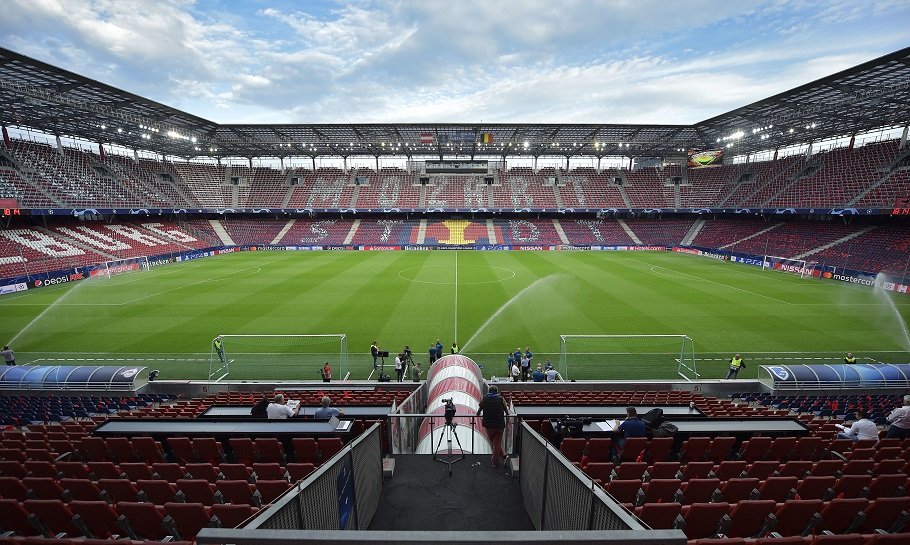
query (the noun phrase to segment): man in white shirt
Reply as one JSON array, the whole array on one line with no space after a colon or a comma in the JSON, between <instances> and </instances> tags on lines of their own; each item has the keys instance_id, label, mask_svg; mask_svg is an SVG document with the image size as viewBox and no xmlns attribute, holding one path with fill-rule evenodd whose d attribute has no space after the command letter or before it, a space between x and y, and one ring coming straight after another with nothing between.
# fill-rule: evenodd
<instances>
[{"instance_id":1,"label":"man in white shirt","mask_svg":"<svg viewBox=\"0 0 910 545\"><path fill-rule=\"evenodd\" d=\"M903 406L892 411L886 418L890 425L887 436L889 438L910 438L910 395L903 396Z\"/></svg>"},{"instance_id":2,"label":"man in white shirt","mask_svg":"<svg viewBox=\"0 0 910 545\"><path fill-rule=\"evenodd\" d=\"M854 441L867 440L878 441L878 429L874 422L868 420L866 412L862 410L856 410L855 415L856 419L850 428L848 429L843 426L838 426L845 430L837 434L838 438L845 439L850 439Z\"/></svg>"},{"instance_id":3,"label":"man in white shirt","mask_svg":"<svg viewBox=\"0 0 910 545\"><path fill-rule=\"evenodd\" d=\"M546 382L552 382L561 381L562 379L560 375L554 368L550 367L545 373L546 378Z\"/></svg>"},{"instance_id":4,"label":"man in white shirt","mask_svg":"<svg viewBox=\"0 0 910 545\"><path fill-rule=\"evenodd\" d=\"M296 409L292 409L287 406L287 402L282 394L277 394L275 397L274 402L269 404L267 408L267 419L287 419L295 416L298 414L300 406L298 405Z\"/></svg>"}]
</instances>

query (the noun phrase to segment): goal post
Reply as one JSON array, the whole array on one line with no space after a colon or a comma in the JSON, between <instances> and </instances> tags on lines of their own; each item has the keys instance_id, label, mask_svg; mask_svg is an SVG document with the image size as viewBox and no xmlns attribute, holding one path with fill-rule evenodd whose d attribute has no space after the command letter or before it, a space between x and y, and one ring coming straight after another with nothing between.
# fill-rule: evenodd
<instances>
[{"instance_id":1,"label":"goal post","mask_svg":"<svg viewBox=\"0 0 910 545\"><path fill-rule=\"evenodd\" d=\"M803 278L815 276L814 272L818 262L794 259L777 256L765 255L763 258L762 269L775 270L797 275Z\"/></svg>"},{"instance_id":2,"label":"goal post","mask_svg":"<svg viewBox=\"0 0 910 545\"><path fill-rule=\"evenodd\" d=\"M139 256L135 257L107 261L93 270L91 276L103 276L108 278L122 274L139 271L148 271L150 267L147 256Z\"/></svg>"},{"instance_id":3,"label":"goal post","mask_svg":"<svg viewBox=\"0 0 910 545\"><path fill-rule=\"evenodd\" d=\"M701 379L696 367L694 340L686 335L560 335L559 371L564 378L588 378L612 380L648 380L666 378L668 368L675 368L678 375L689 381L696 381Z\"/></svg>"},{"instance_id":4,"label":"goal post","mask_svg":"<svg viewBox=\"0 0 910 545\"><path fill-rule=\"evenodd\" d=\"M223 379L242 380L322 380L321 371L325 362L330 363L333 371L332 376L333 380L344 378L351 370L346 334L266 335L242 335L224 334L216 337L210 341L209 380L218 381Z\"/></svg>"}]
</instances>

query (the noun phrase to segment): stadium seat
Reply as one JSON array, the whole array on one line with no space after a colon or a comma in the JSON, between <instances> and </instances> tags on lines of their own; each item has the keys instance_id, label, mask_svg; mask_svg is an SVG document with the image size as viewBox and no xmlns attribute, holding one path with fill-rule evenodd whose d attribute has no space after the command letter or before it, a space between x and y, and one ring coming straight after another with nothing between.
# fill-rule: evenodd
<instances>
[{"instance_id":1,"label":"stadium seat","mask_svg":"<svg viewBox=\"0 0 910 545\"><path fill-rule=\"evenodd\" d=\"M104 439L97 437L83 437L79 443L79 452L83 460L87 462L92 461L112 461L106 445Z\"/></svg>"},{"instance_id":2,"label":"stadium seat","mask_svg":"<svg viewBox=\"0 0 910 545\"><path fill-rule=\"evenodd\" d=\"M25 509L22 503L14 499L4 498L0 500L0 531L6 532L11 531L21 536L28 536L39 535L37 530L32 526L27 523L28 513Z\"/></svg>"},{"instance_id":3,"label":"stadium seat","mask_svg":"<svg viewBox=\"0 0 910 545\"><path fill-rule=\"evenodd\" d=\"M74 515L66 505L58 499L35 499L25 501L24 506L27 511L37 517L43 527L47 529L50 533L47 537L62 533L73 535L83 535L81 531L73 524L72 520Z\"/></svg>"},{"instance_id":4,"label":"stadium seat","mask_svg":"<svg viewBox=\"0 0 910 545\"><path fill-rule=\"evenodd\" d=\"M729 479L721 484L720 488L721 496L724 501L732 504L741 501L753 499L759 499L760 494L759 489L761 482L756 478L739 478Z\"/></svg>"},{"instance_id":5,"label":"stadium seat","mask_svg":"<svg viewBox=\"0 0 910 545\"><path fill-rule=\"evenodd\" d=\"M319 453L317 443L314 438L293 438L292 443L295 460L300 463L312 463L316 465L320 463Z\"/></svg>"},{"instance_id":6,"label":"stadium seat","mask_svg":"<svg viewBox=\"0 0 910 545\"><path fill-rule=\"evenodd\" d=\"M724 534L730 523L729 514L731 505L725 502L718 503L698 503L683 507L682 515L684 522L683 530L688 539L708 538Z\"/></svg>"},{"instance_id":7,"label":"stadium seat","mask_svg":"<svg viewBox=\"0 0 910 545\"><path fill-rule=\"evenodd\" d=\"M799 460L808 460L817 461L821 455L823 447L822 438L810 436L808 437L801 437L796 440L790 453L788 459ZM776 457L780 448L781 451L784 447L778 447L778 442L785 438L777 438L772 445L772 455ZM793 438L787 438L786 444Z\"/></svg>"},{"instance_id":8,"label":"stadium seat","mask_svg":"<svg viewBox=\"0 0 910 545\"><path fill-rule=\"evenodd\" d=\"M342 439L335 437L329 438L318 438L317 441L321 455L321 461L325 462L328 460L343 448L344 444Z\"/></svg>"},{"instance_id":9,"label":"stadium seat","mask_svg":"<svg viewBox=\"0 0 910 545\"><path fill-rule=\"evenodd\" d=\"M844 532L851 524L860 512L863 512L869 504L869 499L852 497L850 498L836 498L826 503L820 512L821 520L817 528L818 531L828 531L839 534Z\"/></svg>"},{"instance_id":10,"label":"stadium seat","mask_svg":"<svg viewBox=\"0 0 910 545\"><path fill-rule=\"evenodd\" d=\"M115 463L132 462L137 461L136 458L131 440L124 437L113 437L105 439L105 444L111 458Z\"/></svg>"},{"instance_id":11,"label":"stadium seat","mask_svg":"<svg viewBox=\"0 0 910 545\"><path fill-rule=\"evenodd\" d=\"M134 437L131 440L136 460L145 462L147 464L152 464L164 462L164 452L160 444L151 437Z\"/></svg>"},{"instance_id":12,"label":"stadium seat","mask_svg":"<svg viewBox=\"0 0 910 545\"><path fill-rule=\"evenodd\" d=\"M55 465L56 468L60 477L67 478L74 478L78 479L83 478L90 478L90 473L87 465L80 461L58 461Z\"/></svg>"},{"instance_id":13,"label":"stadium seat","mask_svg":"<svg viewBox=\"0 0 910 545\"><path fill-rule=\"evenodd\" d=\"M20 462L15 460L4 460L0 462L0 476L22 478L24 478L27 474L26 466Z\"/></svg>"},{"instance_id":14,"label":"stadium seat","mask_svg":"<svg viewBox=\"0 0 910 545\"><path fill-rule=\"evenodd\" d=\"M641 486L644 493L644 499L639 503L658 503L679 502L681 498L680 487L682 481L675 479L653 479Z\"/></svg>"},{"instance_id":15,"label":"stadium seat","mask_svg":"<svg viewBox=\"0 0 910 545\"><path fill-rule=\"evenodd\" d=\"M898 473L892 474L883 474L875 477L869 485L867 497L872 500L887 497L901 496L905 495L908 478L907 474Z\"/></svg>"},{"instance_id":16,"label":"stadium seat","mask_svg":"<svg viewBox=\"0 0 910 545\"><path fill-rule=\"evenodd\" d=\"M650 466L649 466L647 471L649 478L679 478L681 475L680 470L682 465L678 462L673 462L666 461L662 462L655 462Z\"/></svg>"},{"instance_id":17,"label":"stadium seat","mask_svg":"<svg viewBox=\"0 0 910 545\"><path fill-rule=\"evenodd\" d=\"M639 502L638 498L642 483L640 480L613 480L608 483L605 489L617 502L625 504L634 505Z\"/></svg>"},{"instance_id":18,"label":"stadium seat","mask_svg":"<svg viewBox=\"0 0 910 545\"><path fill-rule=\"evenodd\" d=\"M305 478L316 469L312 463L292 463L287 464L286 469L290 477L292 482L295 482ZM613 464L609 463L610 468L607 472L608 478L611 470L612 471ZM592 464L589 464L589 469Z\"/></svg>"},{"instance_id":19,"label":"stadium seat","mask_svg":"<svg viewBox=\"0 0 910 545\"><path fill-rule=\"evenodd\" d=\"M834 497L834 492L833 487L836 482L836 478L832 476L824 476L820 477L812 476L808 476L799 481L796 492L799 499L819 499L826 500Z\"/></svg>"},{"instance_id":20,"label":"stadium seat","mask_svg":"<svg viewBox=\"0 0 910 545\"><path fill-rule=\"evenodd\" d=\"M185 465L186 478L200 479L204 479L211 483L213 483L219 479L220 472L213 464L207 463L189 463Z\"/></svg>"},{"instance_id":21,"label":"stadium seat","mask_svg":"<svg viewBox=\"0 0 910 545\"><path fill-rule=\"evenodd\" d=\"M258 511L254 506L241 504L233 504L216 504L212 506L212 516L217 517L222 528L235 528L251 517Z\"/></svg>"},{"instance_id":22,"label":"stadium seat","mask_svg":"<svg viewBox=\"0 0 910 545\"><path fill-rule=\"evenodd\" d=\"M680 462L686 464L693 462L697 462L704 461L709 448L711 444L711 439L706 437L691 437L683 442L680 452Z\"/></svg>"},{"instance_id":23,"label":"stadium seat","mask_svg":"<svg viewBox=\"0 0 910 545\"><path fill-rule=\"evenodd\" d=\"M170 449L173 461L184 464L189 463L199 462L198 455L191 440L185 437L169 437L166 441ZM216 464L222 460L220 459L209 462Z\"/></svg>"},{"instance_id":24,"label":"stadium seat","mask_svg":"<svg viewBox=\"0 0 910 545\"><path fill-rule=\"evenodd\" d=\"M648 463L657 463L669 461L670 454L674 443L674 437L657 437L650 439L645 458Z\"/></svg>"},{"instance_id":25,"label":"stadium seat","mask_svg":"<svg viewBox=\"0 0 910 545\"><path fill-rule=\"evenodd\" d=\"M96 480L105 479L120 479L122 474L118 467L111 462L107 461L103 461L101 462L89 462L86 464L92 478Z\"/></svg>"},{"instance_id":26,"label":"stadium seat","mask_svg":"<svg viewBox=\"0 0 910 545\"><path fill-rule=\"evenodd\" d=\"M130 502L137 502L140 490L128 479L99 479L98 484L105 495L105 499L111 503Z\"/></svg>"},{"instance_id":27,"label":"stadium seat","mask_svg":"<svg viewBox=\"0 0 910 545\"><path fill-rule=\"evenodd\" d=\"M172 502L164 504L164 511L166 516L163 522L166 527L172 524L178 539L191 541L195 540L196 534L203 528L209 526L213 526L211 512L202 503L181 503Z\"/></svg>"},{"instance_id":28,"label":"stadium seat","mask_svg":"<svg viewBox=\"0 0 910 545\"><path fill-rule=\"evenodd\" d=\"M263 504L270 503L286 492L291 486L286 480L261 480L256 482L256 487L262 498Z\"/></svg>"},{"instance_id":29,"label":"stadium seat","mask_svg":"<svg viewBox=\"0 0 910 545\"><path fill-rule=\"evenodd\" d=\"M213 438L196 438L192 440L193 452L195 452L197 459L188 461L199 462L206 462L214 464L219 464L225 460L224 452L221 444Z\"/></svg>"},{"instance_id":30,"label":"stadium seat","mask_svg":"<svg viewBox=\"0 0 910 545\"><path fill-rule=\"evenodd\" d=\"M833 488L834 496L840 498L851 498L866 497L869 493L869 486L872 481L871 475L844 474L838 479Z\"/></svg>"},{"instance_id":31,"label":"stadium seat","mask_svg":"<svg viewBox=\"0 0 910 545\"><path fill-rule=\"evenodd\" d=\"M22 483L28 491L28 495L30 498L46 500L58 500L64 497L63 490L56 479L48 477L27 477L22 479Z\"/></svg>"},{"instance_id":32,"label":"stadium seat","mask_svg":"<svg viewBox=\"0 0 910 545\"><path fill-rule=\"evenodd\" d=\"M881 498L871 502L868 506L852 523L848 531L858 531L862 533L873 533L880 530L892 533L897 533L903 531L910 516L910 496L891 498Z\"/></svg>"},{"instance_id":33,"label":"stadium seat","mask_svg":"<svg viewBox=\"0 0 910 545\"><path fill-rule=\"evenodd\" d=\"M795 489L799 480L795 477L769 477L759 485L760 499L771 499L779 503L782 503L791 498L795 495Z\"/></svg>"},{"instance_id":34,"label":"stadium seat","mask_svg":"<svg viewBox=\"0 0 910 545\"><path fill-rule=\"evenodd\" d=\"M119 515L115 512L111 505L104 501L91 501L73 500L67 505L78 519L74 519L73 524L82 529L84 534L88 537L100 539L105 539L123 533L117 521Z\"/></svg>"},{"instance_id":35,"label":"stadium seat","mask_svg":"<svg viewBox=\"0 0 910 545\"><path fill-rule=\"evenodd\" d=\"M731 454L731 451L736 442L736 437L718 437L713 439L705 455L705 460L712 461L716 464L719 464L729 458Z\"/></svg>"},{"instance_id":36,"label":"stadium seat","mask_svg":"<svg viewBox=\"0 0 910 545\"><path fill-rule=\"evenodd\" d=\"M678 503L671 502L667 503L646 503L635 510L635 515L651 529L672 529L680 516L682 505Z\"/></svg>"},{"instance_id":37,"label":"stadium seat","mask_svg":"<svg viewBox=\"0 0 910 545\"><path fill-rule=\"evenodd\" d=\"M218 492L225 503L248 504L257 506L261 505L261 495L257 493L256 487L245 480L220 480L215 483Z\"/></svg>"},{"instance_id":38,"label":"stadium seat","mask_svg":"<svg viewBox=\"0 0 910 545\"><path fill-rule=\"evenodd\" d=\"M708 478L713 471L715 463L711 462L689 462L684 464L682 471L682 480L690 480L696 478Z\"/></svg>"},{"instance_id":39,"label":"stadium seat","mask_svg":"<svg viewBox=\"0 0 910 545\"><path fill-rule=\"evenodd\" d=\"M613 479L622 480L635 479L642 480L644 475L648 468L648 464L644 462L625 462L615 466L614 471ZM676 478L674 476L669 478Z\"/></svg>"},{"instance_id":40,"label":"stadium seat","mask_svg":"<svg viewBox=\"0 0 910 545\"><path fill-rule=\"evenodd\" d=\"M771 460L760 460L749 464L747 471L747 476L761 480L764 480L773 475L779 469L780 465L777 461Z\"/></svg>"},{"instance_id":41,"label":"stadium seat","mask_svg":"<svg viewBox=\"0 0 910 545\"><path fill-rule=\"evenodd\" d=\"M612 438L591 438L587 444L587 455L585 461L586 464L595 463L601 463L612 462Z\"/></svg>"},{"instance_id":42,"label":"stadium seat","mask_svg":"<svg viewBox=\"0 0 910 545\"><path fill-rule=\"evenodd\" d=\"M181 479L176 481L175 485L177 489L178 499L187 503L199 503L208 506L216 503L215 492L215 486L203 479Z\"/></svg>"},{"instance_id":43,"label":"stadium seat","mask_svg":"<svg viewBox=\"0 0 910 545\"><path fill-rule=\"evenodd\" d=\"M122 518L118 518L118 523L132 540L143 539L160 541L169 535L163 525L164 519L163 510L150 503L118 502L115 508Z\"/></svg>"},{"instance_id":44,"label":"stadium seat","mask_svg":"<svg viewBox=\"0 0 910 545\"><path fill-rule=\"evenodd\" d=\"M259 460L259 455L255 447L253 440L248 438L230 438L229 443L232 453L232 458L235 463L240 463L246 465L251 465Z\"/></svg>"},{"instance_id":45,"label":"stadium seat","mask_svg":"<svg viewBox=\"0 0 910 545\"><path fill-rule=\"evenodd\" d=\"M581 464L586 444L586 440L583 438L564 438L560 445L560 452L571 462ZM320 441L320 447L322 447L322 443Z\"/></svg>"},{"instance_id":46,"label":"stadium seat","mask_svg":"<svg viewBox=\"0 0 910 545\"><path fill-rule=\"evenodd\" d=\"M102 497L102 490L92 481L88 479L80 479L64 478L59 481L60 486L65 490L64 496L77 500L90 501L99 501Z\"/></svg>"},{"instance_id":47,"label":"stadium seat","mask_svg":"<svg viewBox=\"0 0 910 545\"><path fill-rule=\"evenodd\" d=\"M617 450L616 459L617 463L634 462L638 462L643 456L647 449L648 445L648 439L644 437L633 437L624 440L620 448L616 442L613 447Z\"/></svg>"},{"instance_id":48,"label":"stadium seat","mask_svg":"<svg viewBox=\"0 0 910 545\"><path fill-rule=\"evenodd\" d=\"M243 464L231 464L223 463L217 467L218 469L224 479L233 480L253 480L251 467L249 467Z\"/></svg>"},{"instance_id":49,"label":"stadium seat","mask_svg":"<svg viewBox=\"0 0 910 545\"><path fill-rule=\"evenodd\" d=\"M844 534L840 535L834 534L827 534L823 533L815 536L812 541L812 545L866 545L867 540L864 536L857 534Z\"/></svg>"},{"instance_id":50,"label":"stadium seat","mask_svg":"<svg viewBox=\"0 0 910 545\"><path fill-rule=\"evenodd\" d=\"M844 465L844 461L837 459L829 459L825 460L820 460L815 462L811 471L811 475L816 476L839 476Z\"/></svg>"},{"instance_id":51,"label":"stadium seat","mask_svg":"<svg viewBox=\"0 0 910 545\"><path fill-rule=\"evenodd\" d=\"M681 502L687 505L695 503L709 503L713 501L719 501L721 480L717 478L708 478L704 479L691 479L682 484L682 488L683 494Z\"/></svg>"},{"instance_id":52,"label":"stadium seat","mask_svg":"<svg viewBox=\"0 0 910 545\"><path fill-rule=\"evenodd\" d=\"M726 533L729 537L742 537L746 538L759 537L763 534L763 530L771 525L773 518L769 516L776 510L777 503L772 500L744 500L734 505L730 513L731 523Z\"/></svg>"},{"instance_id":53,"label":"stadium seat","mask_svg":"<svg viewBox=\"0 0 910 545\"><path fill-rule=\"evenodd\" d=\"M776 523L773 530L783 536L807 536L819 523L821 519L819 514L824 504L822 500L789 500L778 506L775 512Z\"/></svg>"},{"instance_id":54,"label":"stadium seat","mask_svg":"<svg viewBox=\"0 0 910 545\"><path fill-rule=\"evenodd\" d=\"M180 479L186 478L186 472L178 463L166 463L160 462L152 464L152 472L158 478L166 480L170 482L175 482Z\"/></svg>"},{"instance_id":55,"label":"stadium seat","mask_svg":"<svg viewBox=\"0 0 910 545\"><path fill-rule=\"evenodd\" d=\"M24 467L29 477L43 477L54 478L58 476L58 473L53 463L42 460L29 460L24 463Z\"/></svg>"},{"instance_id":56,"label":"stadium seat","mask_svg":"<svg viewBox=\"0 0 910 545\"><path fill-rule=\"evenodd\" d=\"M147 501L157 505L162 505L166 503L174 501L177 490L171 483L163 480L137 480L136 485L142 495Z\"/></svg>"},{"instance_id":57,"label":"stadium seat","mask_svg":"<svg viewBox=\"0 0 910 545\"><path fill-rule=\"evenodd\" d=\"M275 480L278 479L286 479L286 473L283 467L277 463L254 463L251 468L255 474L257 479Z\"/></svg>"},{"instance_id":58,"label":"stadium seat","mask_svg":"<svg viewBox=\"0 0 910 545\"><path fill-rule=\"evenodd\" d=\"M144 462L122 462L118 464L118 466L124 476L132 481L145 480L151 480L156 478L153 474L152 468Z\"/></svg>"},{"instance_id":59,"label":"stadium seat","mask_svg":"<svg viewBox=\"0 0 910 545\"><path fill-rule=\"evenodd\" d=\"M274 438L258 438L254 441L255 449L258 453L258 462L284 464L286 461L284 449L280 441Z\"/></svg>"},{"instance_id":60,"label":"stadium seat","mask_svg":"<svg viewBox=\"0 0 910 545\"><path fill-rule=\"evenodd\" d=\"M753 437L748 440L743 442L735 457L739 460L743 460L748 463L751 463L758 460L766 460L771 450L772 442L772 438L768 437Z\"/></svg>"},{"instance_id":61,"label":"stadium seat","mask_svg":"<svg viewBox=\"0 0 910 545\"><path fill-rule=\"evenodd\" d=\"M746 461L723 461L715 467L714 472L717 478L724 480L741 477L747 473L748 465Z\"/></svg>"}]
</instances>

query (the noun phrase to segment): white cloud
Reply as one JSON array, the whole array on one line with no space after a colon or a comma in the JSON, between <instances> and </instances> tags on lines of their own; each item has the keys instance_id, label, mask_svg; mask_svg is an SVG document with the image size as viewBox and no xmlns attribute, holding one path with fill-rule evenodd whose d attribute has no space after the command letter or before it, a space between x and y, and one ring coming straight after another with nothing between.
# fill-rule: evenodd
<instances>
[{"instance_id":1,"label":"white cloud","mask_svg":"<svg viewBox=\"0 0 910 545\"><path fill-rule=\"evenodd\" d=\"M6 0L0 24L0 41L16 50L219 122L367 122L371 121L612 122L691 123L793 87L903 46L908 33L898 22L910 12L905 2L891 1L857 4L851 0L835 0L822 5L806 0L770 0L748 4L702 0L675 3L652 0L601 2L531 0L434 2L415 0L321 4L302 3L289 10L268 7L225 15L190 1L92 0Z\"/></svg>"}]
</instances>

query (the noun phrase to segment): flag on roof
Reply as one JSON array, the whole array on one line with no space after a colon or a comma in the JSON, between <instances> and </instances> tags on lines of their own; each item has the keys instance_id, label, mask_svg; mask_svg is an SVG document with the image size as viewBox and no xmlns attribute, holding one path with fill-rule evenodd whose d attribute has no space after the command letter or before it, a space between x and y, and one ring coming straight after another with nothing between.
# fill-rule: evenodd
<instances>
[{"instance_id":1,"label":"flag on roof","mask_svg":"<svg viewBox=\"0 0 910 545\"><path fill-rule=\"evenodd\" d=\"M422 144L429 144L433 143L435 139L432 133L421 133L419 136L419 142Z\"/></svg>"},{"instance_id":2,"label":"flag on roof","mask_svg":"<svg viewBox=\"0 0 910 545\"><path fill-rule=\"evenodd\" d=\"M490 133L482 133L480 136L480 142L485 143L492 143L493 141L493 135Z\"/></svg>"}]
</instances>

